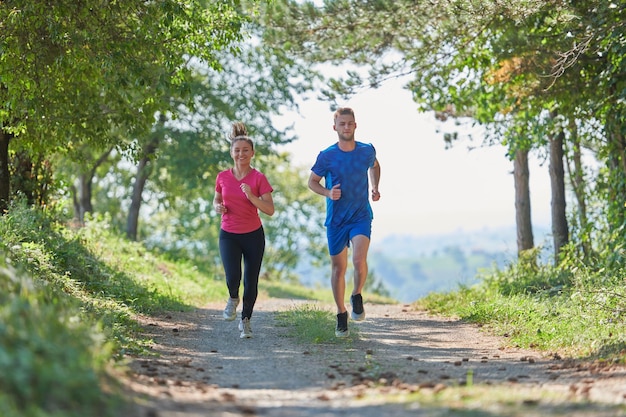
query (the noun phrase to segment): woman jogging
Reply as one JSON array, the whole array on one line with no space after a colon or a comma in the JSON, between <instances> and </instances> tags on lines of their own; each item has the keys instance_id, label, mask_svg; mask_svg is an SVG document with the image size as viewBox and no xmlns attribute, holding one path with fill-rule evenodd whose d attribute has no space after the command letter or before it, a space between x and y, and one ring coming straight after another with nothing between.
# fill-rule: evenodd
<instances>
[{"instance_id":1,"label":"woman jogging","mask_svg":"<svg viewBox=\"0 0 626 417\"><path fill-rule=\"evenodd\" d=\"M250 322L258 293L258 283L265 247L265 236L258 210L270 216L275 212L272 196L273 189L265 175L249 165L254 155L254 143L247 135L247 128L243 123L237 122L232 124L230 153L235 165L232 168L221 172L217 175L213 202L216 212L222 216L219 237L219 247L229 293L229 299L223 313L223 318L229 321L235 320L240 299L239 294L242 276L242 258L243 260L243 305L239 327L241 338L252 338L252 331Z\"/></svg>"}]
</instances>

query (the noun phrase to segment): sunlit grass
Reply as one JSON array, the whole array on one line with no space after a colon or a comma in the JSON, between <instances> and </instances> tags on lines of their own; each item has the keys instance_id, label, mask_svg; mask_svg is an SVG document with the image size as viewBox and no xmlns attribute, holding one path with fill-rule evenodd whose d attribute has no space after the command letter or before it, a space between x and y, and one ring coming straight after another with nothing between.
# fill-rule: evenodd
<instances>
[{"instance_id":1,"label":"sunlit grass","mask_svg":"<svg viewBox=\"0 0 626 417\"><path fill-rule=\"evenodd\" d=\"M516 292L503 294L500 281L494 280L487 280L480 285L470 288L464 288L445 294L431 294L415 303L418 308L423 308L435 313L454 316L483 325L497 335L506 336L510 344L528 348L533 348L556 353L564 357L596 359L604 361L626 361L626 336L623 331L625 322L626 292L621 284L617 286L590 284L594 279L577 277L571 286L559 286L557 291L546 290L531 292ZM516 283L521 287L522 283Z\"/></svg>"},{"instance_id":2,"label":"sunlit grass","mask_svg":"<svg viewBox=\"0 0 626 417\"><path fill-rule=\"evenodd\" d=\"M301 343L306 344L321 344L334 343L350 341L359 337L358 329L355 325L350 327L350 336L346 338L337 338L334 333L336 325L336 317L334 313L315 304L309 303L296 306L288 310L274 313L278 325L287 328L287 336L292 337Z\"/></svg>"},{"instance_id":3,"label":"sunlit grass","mask_svg":"<svg viewBox=\"0 0 626 417\"><path fill-rule=\"evenodd\" d=\"M259 291L261 296L276 298L303 300L321 301L329 303L333 302L333 296L331 290L328 288L307 288L298 283L273 281L261 281L259 284Z\"/></svg>"},{"instance_id":4,"label":"sunlit grass","mask_svg":"<svg viewBox=\"0 0 626 417\"><path fill-rule=\"evenodd\" d=\"M144 339L136 317L140 314L153 314L164 311L189 309L226 296L226 286L183 262L170 262L151 253L138 243L130 241L110 230L105 220L93 219L86 227L75 229L67 227L52 213L30 208L14 207L9 214L0 217L0 249L4 255L0 260L0 358L0 416L41 415L75 417L88 415L113 416L120 400L114 393L114 379L111 375L121 364L115 362L128 354L138 354L146 351L151 341ZM3 268L5 258L9 265Z\"/></svg>"}]
</instances>

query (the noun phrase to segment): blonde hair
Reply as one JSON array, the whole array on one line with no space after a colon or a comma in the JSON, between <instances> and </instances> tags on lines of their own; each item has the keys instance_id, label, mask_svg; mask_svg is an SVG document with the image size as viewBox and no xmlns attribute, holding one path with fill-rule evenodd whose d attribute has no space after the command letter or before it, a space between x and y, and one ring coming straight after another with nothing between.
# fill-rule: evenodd
<instances>
[{"instance_id":1,"label":"blonde hair","mask_svg":"<svg viewBox=\"0 0 626 417\"><path fill-rule=\"evenodd\" d=\"M254 151L254 144L252 140L248 135L247 128L243 122L239 121L233 123L230 134L229 133L229 138L231 142L231 149L236 142L242 140L246 141L251 147Z\"/></svg>"},{"instance_id":2,"label":"blonde hair","mask_svg":"<svg viewBox=\"0 0 626 417\"><path fill-rule=\"evenodd\" d=\"M337 109L334 114L334 120L335 120L341 115L349 115L355 118L355 115L353 109L348 107L341 107Z\"/></svg>"}]
</instances>

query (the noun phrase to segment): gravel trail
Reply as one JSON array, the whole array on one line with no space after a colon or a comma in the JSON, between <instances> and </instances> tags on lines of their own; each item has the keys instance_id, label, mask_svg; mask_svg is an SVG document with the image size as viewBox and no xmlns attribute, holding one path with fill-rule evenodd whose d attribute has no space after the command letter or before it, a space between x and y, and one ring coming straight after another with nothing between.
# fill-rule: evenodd
<instances>
[{"instance_id":1,"label":"gravel trail","mask_svg":"<svg viewBox=\"0 0 626 417\"><path fill-rule=\"evenodd\" d=\"M352 336L337 343L305 345L285 336L287 329L276 325L273 312L294 307L304 301L280 299L259 299L252 321L254 338L240 339L236 321L228 322L222 319L223 303L214 303L191 312L174 312L158 317L144 318L146 336L153 337L156 356L131 358L130 373L124 383L135 404L123 417L269 416L288 417L356 416L365 417L398 416L568 416L626 416L626 370L623 366L576 362L561 359L556 352L549 355L508 346L506 338L492 336L473 325L457 320L433 316L403 304L383 305L365 304L367 319L361 323L350 322L351 329L359 329ZM316 304L320 308L334 311L330 305Z\"/></svg>"}]
</instances>

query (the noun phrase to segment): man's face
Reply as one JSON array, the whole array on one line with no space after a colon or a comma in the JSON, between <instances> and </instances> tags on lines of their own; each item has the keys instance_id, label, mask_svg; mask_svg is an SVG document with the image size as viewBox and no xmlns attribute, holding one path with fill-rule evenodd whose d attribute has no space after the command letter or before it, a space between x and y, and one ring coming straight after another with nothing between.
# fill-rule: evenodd
<instances>
[{"instance_id":1,"label":"man's face","mask_svg":"<svg viewBox=\"0 0 626 417\"><path fill-rule=\"evenodd\" d=\"M334 129L338 134L339 139L349 141L354 139L354 133L357 126L353 116L351 115L339 115L335 120Z\"/></svg>"}]
</instances>

